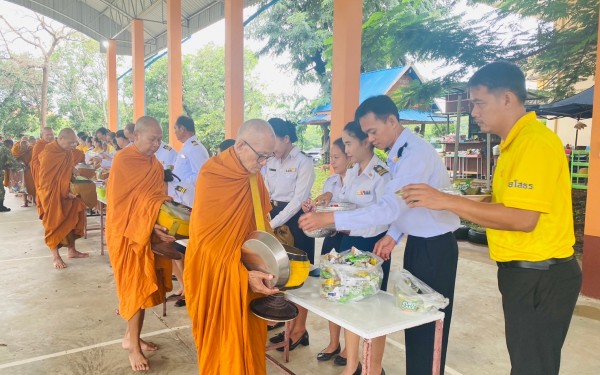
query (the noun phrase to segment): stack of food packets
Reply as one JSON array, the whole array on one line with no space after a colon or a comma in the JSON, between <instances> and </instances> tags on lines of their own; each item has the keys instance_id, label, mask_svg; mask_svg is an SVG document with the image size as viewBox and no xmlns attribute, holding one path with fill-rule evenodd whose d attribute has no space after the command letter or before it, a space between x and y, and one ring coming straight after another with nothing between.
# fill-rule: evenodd
<instances>
[{"instance_id":1,"label":"stack of food packets","mask_svg":"<svg viewBox=\"0 0 600 375\"><path fill-rule=\"evenodd\" d=\"M322 256L320 267L321 286L320 290L321 296L331 301L344 302L358 301L375 294L380 290L383 277L382 265L383 260L372 253L360 251L354 247L350 250L339 253L334 250L327 254Z\"/></svg>"}]
</instances>

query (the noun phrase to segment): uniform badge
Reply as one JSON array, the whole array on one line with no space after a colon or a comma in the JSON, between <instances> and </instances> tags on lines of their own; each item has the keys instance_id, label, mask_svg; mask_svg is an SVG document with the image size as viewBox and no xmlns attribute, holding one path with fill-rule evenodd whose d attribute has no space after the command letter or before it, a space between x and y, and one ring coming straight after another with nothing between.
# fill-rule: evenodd
<instances>
[{"instance_id":1,"label":"uniform badge","mask_svg":"<svg viewBox=\"0 0 600 375\"><path fill-rule=\"evenodd\" d=\"M270 168L267 170L274 172L276 172L276 169L272 168Z\"/></svg>"},{"instance_id":2,"label":"uniform badge","mask_svg":"<svg viewBox=\"0 0 600 375\"><path fill-rule=\"evenodd\" d=\"M182 194L186 192L187 190L187 189L181 186L178 186L174 189L178 192L182 193Z\"/></svg>"},{"instance_id":3,"label":"uniform badge","mask_svg":"<svg viewBox=\"0 0 600 375\"><path fill-rule=\"evenodd\" d=\"M407 146L407 142L406 142L398 149L397 154L397 155L392 158L392 160L394 163L398 161L402 156L403 152Z\"/></svg>"},{"instance_id":4,"label":"uniform badge","mask_svg":"<svg viewBox=\"0 0 600 375\"><path fill-rule=\"evenodd\" d=\"M369 190L359 190L358 192L357 190L357 195L361 196L366 195L371 195L371 191Z\"/></svg>"},{"instance_id":5,"label":"uniform badge","mask_svg":"<svg viewBox=\"0 0 600 375\"><path fill-rule=\"evenodd\" d=\"M297 168L289 168L284 171L286 172L296 172L297 170Z\"/></svg>"},{"instance_id":6,"label":"uniform badge","mask_svg":"<svg viewBox=\"0 0 600 375\"><path fill-rule=\"evenodd\" d=\"M191 141L191 144L195 146L199 145L197 144L199 143L195 140Z\"/></svg>"},{"instance_id":7,"label":"uniform badge","mask_svg":"<svg viewBox=\"0 0 600 375\"><path fill-rule=\"evenodd\" d=\"M163 146L164 149L168 151L172 150L172 147L166 144Z\"/></svg>"},{"instance_id":8,"label":"uniform badge","mask_svg":"<svg viewBox=\"0 0 600 375\"><path fill-rule=\"evenodd\" d=\"M385 175L385 174L389 173L387 169L386 169L380 165L375 165L373 168L375 172L379 174L381 176Z\"/></svg>"}]
</instances>

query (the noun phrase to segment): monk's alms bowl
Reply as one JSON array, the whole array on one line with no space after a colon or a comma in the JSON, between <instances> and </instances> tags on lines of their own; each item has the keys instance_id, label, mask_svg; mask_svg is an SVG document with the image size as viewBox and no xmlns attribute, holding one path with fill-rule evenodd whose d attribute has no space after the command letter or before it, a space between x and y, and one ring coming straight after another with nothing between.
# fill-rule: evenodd
<instances>
[{"instance_id":1,"label":"monk's alms bowl","mask_svg":"<svg viewBox=\"0 0 600 375\"><path fill-rule=\"evenodd\" d=\"M329 212L346 211L350 211L356 209L356 205L352 203L344 202L332 202L326 206L316 206L315 211L318 212ZM330 225L322 228L310 231L303 231L307 236L313 238L319 238L331 236L335 234L336 230L334 225Z\"/></svg>"},{"instance_id":2,"label":"monk's alms bowl","mask_svg":"<svg viewBox=\"0 0 600 375\"><path fill-rule=\"evenodd\" d=\"M166 201L161 205L158 216L157 224L167 228L169 234L173 236L178 236L189 237L189 224L191 212L191 208L187 206L171 201Z\"/></svg>"}]
</instances>

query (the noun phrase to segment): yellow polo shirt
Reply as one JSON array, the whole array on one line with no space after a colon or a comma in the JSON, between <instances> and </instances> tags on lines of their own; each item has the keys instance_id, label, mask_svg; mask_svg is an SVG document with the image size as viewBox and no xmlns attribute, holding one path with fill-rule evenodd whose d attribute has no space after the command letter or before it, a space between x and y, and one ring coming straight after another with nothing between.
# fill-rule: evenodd
<instances>
[{"instance_id":1,"label":"yellow polo shirt","mask_svg":"<svg viewBox=\"0 0 600 375\"><path fill-rule=\"evenodd\" d=\"M501 262L517 260L526 261L539 261L551 258L564 258L573 255L574 234L570 177L567 160L559 137L537 120L535 112L529 112L516 122L509 134L500 144L500 155L493 179L493 202L509 207L540 212L538 223L533 232L510 231L487 229L487 235L491 259Z\"/></svg>"}]
</instances>

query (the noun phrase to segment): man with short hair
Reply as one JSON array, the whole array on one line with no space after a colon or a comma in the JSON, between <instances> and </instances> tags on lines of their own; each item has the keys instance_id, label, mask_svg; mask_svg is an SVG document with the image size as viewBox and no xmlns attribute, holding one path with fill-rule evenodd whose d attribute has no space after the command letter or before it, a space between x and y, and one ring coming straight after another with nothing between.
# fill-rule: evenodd
<instances>
[{"instance_id":1,"label":"man with short hair","mask_svg":"<svg viewBox=\"0 0 600 375\"><path fill-rule=\"evenodd\" d=\"M171 263L169 259L154 254L151 249L151 244L161 242L173 242L175 238L167 234L165 228L156 224L160 206L170 198L166 194L163 168L154 156L162 138L162 130L156 119L145 115L136 122L134 133L135 143L116 153L108 180L107 191L107 216L106 237L119 300L119 315L127 321L127 329L121 346L128 351L132 371L146 371L150 369L149 363L142 351L158 351L157 345L140 339L146 309L162 303L166 292L172 289L171 272ZM128 207L125 211L121 207Z\"/></svg>"},{"instance_id":2,"label":"man with short hair","mask_svg":"<svg viewBox=\"0 0 600 375\"><path fill-rule=\"evenodd\" d=\"M39 157L40 162L37 185L38 197L38 204L43 210L42 221L45 231L45 241L53 256L53 264L56 269L67 268L59 253L60 246L68 246L68 258L84 258L90 255L76 251L75 240L83 235L85 216L85 205L81 199L73 195L70 190L70 185L75 164L73 151L78 144L75 132L68 127L60 131L56 141L49 144L44 148Z\"/></svg>"},{"instance_id":3,"label":"man with short hair","mask_svg":"<svg viewBox=\"0 0 600 375\"><path fill-rule=\"evenodd\" d=\"M135 139L134 134L135 123L127 123L124 129L124 135L128 138L130 143L133 143Z\"/></svg>"},{"instance_id":4,"label":"man with short hair","mask_svg":"<svg viewBox=\"0 0 600 375\"><path fill-rule=\"evenodd\" d=\"M173 174L174 180L168 183L168 194L172 197L175 202L183 204L192 208L194 201L196 183L199 173L204 163L209 159L209 155L206 149L198 139L195 134L195 125L193 120L186 116L180 116L176 121L174 125L175 134L178 140L182 143L182 147L176 158L174 165ZM173 260L174 266L174 273L180 285L179 291L175 293L173 297L181 297L174 304L178 307L185 306L185 291L183 279L183 275L184 259L180 260Z\"/></svg>"},{"instance_id":5,"label":"man with short hair","mask_svg":"<svg viewBox=\"0 0 600 375\"><path fill-rule=\"evenodd\" d=\"M251 313L249 306L252 300L265 294L272 294L278 290L266 287L264 283L273 276L257 271L248 271L240 260L242 244L248 235L257 229L250 183L250 178L256 178L259 202L263 209L263 221L269 226L268 213L271 209L269 195L260 172L269 158L274 157L275 135L271 127L266 121L256 119L245 122L240 129L234 146L210 159L200 171L190 225L190 236L186 254L185 278L187 307L192 323L192 330L197 350L199 374L266 374L265 352L266 322Z\"/></svg>"},{"instance_id":6,"label":"man with short hair","mask_svg":"<svg viewBox=\"0 0 600 375\"><path fill-rule=\"evenodd\" d=\"M23 196L23 205L20 207L29 207L29 201L35 204L35 199L36 191L35 186L31 172L30 165L32 157L32 151L33 147L29 144L27 136L23 136L20 142L15 143L11 151L13 155L23 166L23 183L25 188L25 192L22 192Z\"/></svg>"},{"instance_id":7,"label":"man with short hair","mask_svg":"<svg viewBox=\"0 0 600 375\"><path fill-rule=\"evenodd\" d=\"M501 294L505 320L506 341L512 365L511 375L525 375L536 374L553 375L559 373L562 347L568 330L581 286L581 271L574 254L574 234L570 175L561 140L541 122L537 120L535 112L527 112L524 103L527 96L525 76L517 66L506 62L494 62L478 70L468 82L473 117L483 132L496 134L501 137L500 154L493 178L492 203L474 202L463 197L444 194L424 184L408 185L402 189L404 199L410 207L426 207L430 209L451 211L463 218L487 228L487 238L491 257L498 264L498 286Z\"/></svg>"}]
</instances>

